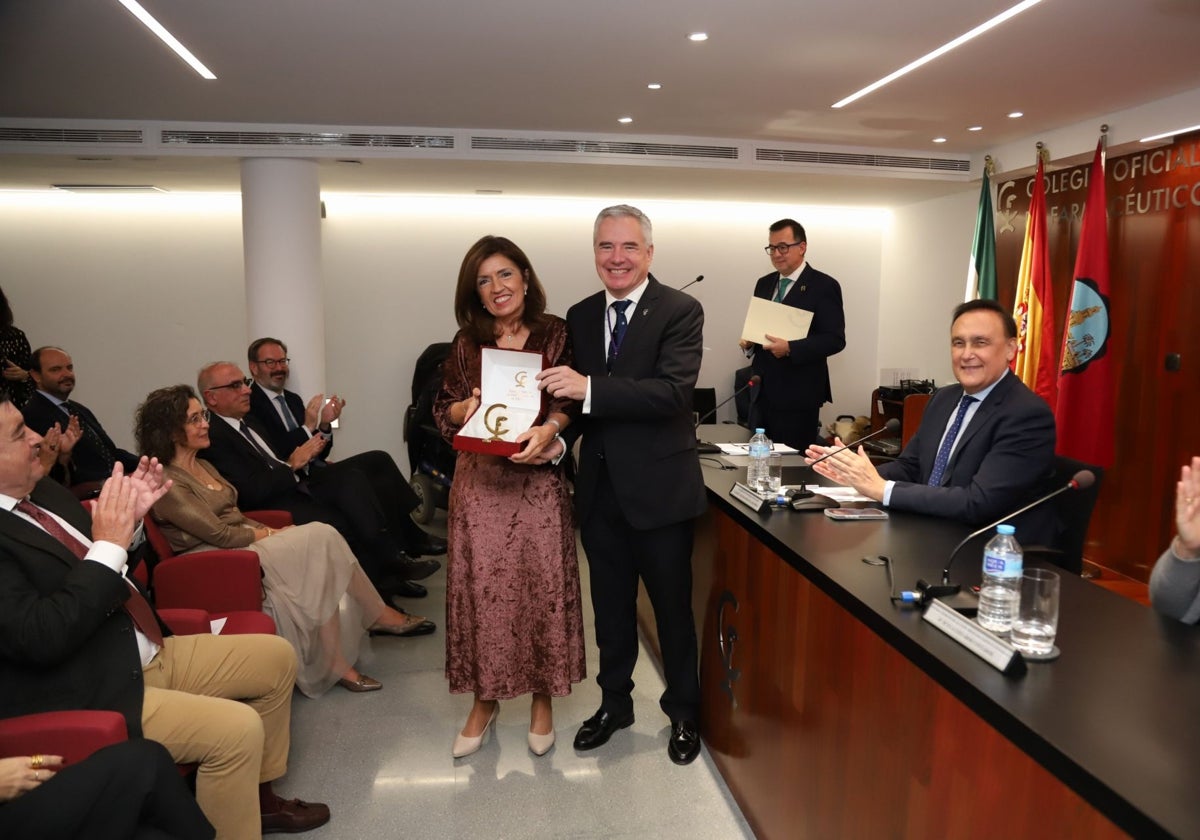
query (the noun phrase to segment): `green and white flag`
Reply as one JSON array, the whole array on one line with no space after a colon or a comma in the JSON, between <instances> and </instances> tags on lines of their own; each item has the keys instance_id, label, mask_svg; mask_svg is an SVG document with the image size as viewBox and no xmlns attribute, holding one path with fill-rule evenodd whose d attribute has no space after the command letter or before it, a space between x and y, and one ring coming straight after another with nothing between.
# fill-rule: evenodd
<instances>
[{"instance_id":1,"label":"green and white flag","mask_svg":"<svg viewBox=\"0 0 1200 840\"><path fill-rule=\"evenodd\" d=\"M986 169L983 174L980 200L977 215L964 300L985 299L997 300L996 257L996 245L994 219L989 178Z\"/></svg>"}]
</instances>

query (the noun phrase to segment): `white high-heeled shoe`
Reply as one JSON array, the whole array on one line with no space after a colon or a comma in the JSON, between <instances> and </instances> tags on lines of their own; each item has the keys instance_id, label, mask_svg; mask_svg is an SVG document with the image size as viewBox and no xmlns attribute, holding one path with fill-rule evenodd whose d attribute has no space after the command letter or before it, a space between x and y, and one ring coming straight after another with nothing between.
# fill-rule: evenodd
<instances>
[{"instance_id":1,"label":"white high-heeled shoe","mask_svg":"<svg viewBox=\"0 0 1200 840\"><path fill-rule=\"evenodd\" d=\"M489 719L480 735L472 737L463 735L461 731L455 737L452 749L452 756L457 759L470 755L478 751L483 745L487 738L491 728L498 716L499 706L497 702Z\"/></svg>"},{"instance_id":2,"label":"white high-heeled shoe","mask_svg":"<svg viewBox=\"0 0 1200 840\"><path fill-rule=\"evenodd\" d=\"M552 748L555 742L555 730L552 728L548 734L538 734L530 730L528 733L528 745L531 752L536 756L543 756Z\"/></svg>"}]
</instances>

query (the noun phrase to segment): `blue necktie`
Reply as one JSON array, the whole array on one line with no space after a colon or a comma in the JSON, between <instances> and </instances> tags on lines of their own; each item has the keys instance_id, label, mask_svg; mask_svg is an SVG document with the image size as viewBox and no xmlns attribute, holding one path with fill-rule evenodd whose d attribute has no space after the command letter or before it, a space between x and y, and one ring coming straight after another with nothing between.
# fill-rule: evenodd
<instances>
[{"instance_id":1,"label":"blue necktie","mask_svg":"<svg viewBox=\"0 0 1200 840\"><path fill-rule=\"evenodd\" d=\"M292 431L299 428L286 402L285 396L281 394L274 398L280 407L283 420L287 431Z\"/></svg>"},{"instance_id":2,"label":"blue necktie","mask_svg":"<svg viewBox=\"0 0 1200 840\"><path fill-rule=\"evenodd\" d=\"M625 310L630 306L631 301L623 300L614 302L612 306L616 313L615 323L611 331L610 342L607 358L607 370L611 372L613 364L619 353L628 325Z\"/></svg>"},{"instance_id":3,"label":"blue necktie","mask_svg":"<svg viewBox=\"0 0 1200 840\"><path fill-rule=\"evenodd\" d=\"M972 396L964 396L960 401L957 412L952 423L939 448L928 482L929 486L940 486L943 477L949 461L953 447L962 427L966 412L976 398Z\"/></svg>"}]
</instances>

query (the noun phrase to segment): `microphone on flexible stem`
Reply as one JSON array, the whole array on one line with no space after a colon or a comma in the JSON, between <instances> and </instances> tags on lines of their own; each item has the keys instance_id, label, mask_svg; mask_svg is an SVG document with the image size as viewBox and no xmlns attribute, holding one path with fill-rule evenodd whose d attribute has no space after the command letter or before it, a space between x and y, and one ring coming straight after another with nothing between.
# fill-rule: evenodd
<instances>
[{"instance_id":1,"label":"microphone on flexible stem","mask_svg":"<svg viewBox=\"0 0 1200 840\"><path fill-rule=\"evenodd\" d=\"M704 280L704 275L698 275L694 280L689 282L683 286L678 290L682 291L685 290L691 286Z\"/></svg>"},{"instance_id":2,"label":"microphone on flexible stem","mask_svg":"<svg viewBox=\"0 0 1200 840\"><path fill-rule=\"evenodd\" d=\"M756 374L751 376L747 382L730 396L705 413L695 424L696 429L716 414L716 411L746 391L759 386L762 378ZM720 447L714 444L703 441L697 439L697 451L701 454L715 454L721 451Z\"/></svg>"},{"instance_id":3,"label":"microphone on flexible stem","mask_svg":"<svg viewBox=\"0 0 1200 840\"><path fill-rule=\"evenodd\" d=\"M901 427L900 419L891 418L881 428L858 439L851 444L843 445L834 449L807 465L811 470L812 466L844 451L855 447L865 441L888 432L895 433L899 432ZM792 499L802 499L816 495L802 483L801 488L793 493Z\"/></svg>"},{"instance_id":4,"label":"microphone on flexible stem","mask_svg":"<svg viewBox=\"0 0 1200 840\"><path fill-rule=\"evenodd\" d=\"M1087 469L1076 472L1065 485L984 527L972 532L953 549L943 570L941 584L933 585L918 579L916 593L910 592L902 593L904 600L920 603L926 600L957 594L961 589L960 585L950 583L950 571L955 558L964 546L973 539L990 531L999 525L1069 490L1086 489L1095 483L1095 474Z\"/></svg>"}]
</instances>

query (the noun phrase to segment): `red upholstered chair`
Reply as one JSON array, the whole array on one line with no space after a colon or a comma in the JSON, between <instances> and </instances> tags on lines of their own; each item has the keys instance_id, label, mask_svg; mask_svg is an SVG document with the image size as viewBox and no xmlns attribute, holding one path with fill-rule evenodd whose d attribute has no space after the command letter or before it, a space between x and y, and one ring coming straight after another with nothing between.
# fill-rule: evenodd
<instances>
[{"instance_id":1,"label":"red upholstered chair","mask_svg":"<svg viewBox=\"0 0 1200 840\"><path fill-rule=\"evenodd\" d=\"M47 712L0 720L0 758L41 754L63 755L64 766L79 762L101 748L127 739L127 730L124 717L117 712L100 710L72 710Z\"/></svg>"},{"instance_id":2,"label":"red upholstered chair","mask_svg":"<svg viewBox=\"0 0 1200 840\"><path fill-rule=\"evenodd\" d=\"M243 549L206 551L176 555L165 536L151 517L146 516L144 526L147 538L159 559L153 570L153 584L156 605L160 611L178 608L197 608L205 610L214 618L226 618L226 624L221 633L275 633L276 628L272 619L262 611L262 580L258 557L254 552ZM259 511L249 516L272 527L283 527L292 524L290 513L278 511Z\"/></svg>"}]
</instances>

